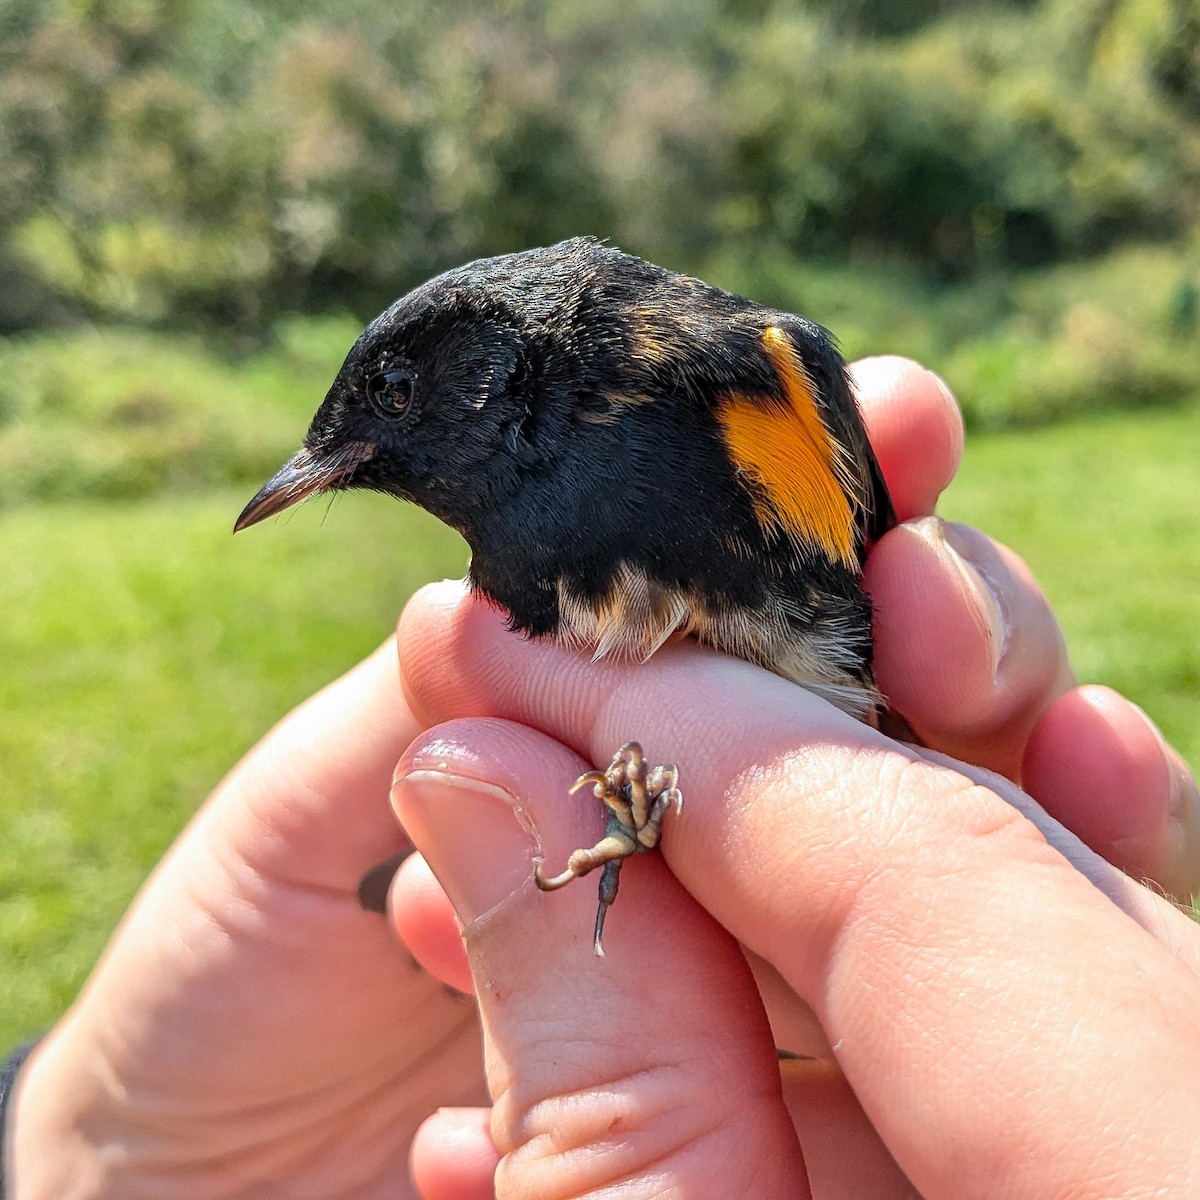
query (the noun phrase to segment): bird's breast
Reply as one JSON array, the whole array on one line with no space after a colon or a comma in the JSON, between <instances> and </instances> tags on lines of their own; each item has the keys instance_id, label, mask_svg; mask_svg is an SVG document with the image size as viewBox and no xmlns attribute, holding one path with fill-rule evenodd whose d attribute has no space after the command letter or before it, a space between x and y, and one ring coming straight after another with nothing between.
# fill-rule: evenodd
<instances>
[{"instance_id":1,"label":"bird's breast","mask_svg":"<svg viewBox=\"0 0 1200 1200\"><path fill-rule=\"evenodd\" d=\"M836 598L810 591L808 595L793 595L784 587L769 588L757 602L747 604L696 589L666 586L632 564L621 562L603 591L587 594L567 579L557 581L558 620L557 639L594 657L645 661L671 639L691 636L709 646L761 666L811 690L854 716L867 717L879 701L870 674L869 614L865 628L853 612L841 610Z\"/></svg>"}]
</instances>

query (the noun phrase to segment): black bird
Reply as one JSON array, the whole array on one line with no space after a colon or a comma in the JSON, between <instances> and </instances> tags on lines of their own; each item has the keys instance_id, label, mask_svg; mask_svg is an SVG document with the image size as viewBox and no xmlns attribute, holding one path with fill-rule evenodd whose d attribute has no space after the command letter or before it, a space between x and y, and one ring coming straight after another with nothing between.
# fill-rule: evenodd
<instances>
[{"instance_id":1,"label":"black bird","mask_svg":"<svg viewBox=\"0 0 1200 1200\"><path fill-rule=\"evenodd\" d=\"M417 503L459 531L472 549L469 584L506 609L513 629L605 654L646 658L671 637L688 635L789 678L860 718L871 720L881 702L872 679L871 605L860 584L865 547L895 523L893 509L849 385L846 368L828 332L804 318L767 308L583 237L542 248L473 262L438 276L397 301L367 327L349 353L296 454L247 505L234 527L239 531L321 490L367 488ZM537 879L547 889L604 865L595 950L624 856L656 846L665 810L680 799L674 767L648 769L636 742L621 748L608 769L583 776L611 813L604 840L574 853L561 876Z\"/></svg>"}]
</instances>

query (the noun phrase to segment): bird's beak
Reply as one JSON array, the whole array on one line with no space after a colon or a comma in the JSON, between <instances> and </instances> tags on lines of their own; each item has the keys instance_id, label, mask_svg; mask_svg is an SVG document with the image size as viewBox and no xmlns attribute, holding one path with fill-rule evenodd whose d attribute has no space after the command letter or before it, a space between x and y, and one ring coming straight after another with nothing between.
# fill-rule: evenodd
<instances>
[{"instance_id":1,"label":"bird's beak","mask_svg":"<svg viewBox=\"0 0 1200 1200\"><path fill-rule=\"evenodd\" d=\"M345 482L357 467L375 455L375 446L366 442L346 443L328 454L303 447L278 471L248 503L235 523L234 532L238 532L282 511L312 495Z\"/></svg>"}]
</instances>

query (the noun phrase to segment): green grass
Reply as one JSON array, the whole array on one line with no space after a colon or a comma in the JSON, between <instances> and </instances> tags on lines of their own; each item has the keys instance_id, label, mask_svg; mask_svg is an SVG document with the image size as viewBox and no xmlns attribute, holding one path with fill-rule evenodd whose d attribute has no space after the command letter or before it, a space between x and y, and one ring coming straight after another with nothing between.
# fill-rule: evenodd
<instances>
[{"instance_id":1,"label":"green grass","mask_svg":"<svg viewBox=\"0 0 1200 1200\"><path fill-rule=\"evenodd\" d=\"M416 509L366 495L341 499L328 514L315 503L282 520L233 538L230 525L249 493L229 491L206 497L94 506L53 505L0 515L0 604L5 615L0 631L0 775L4 796L0 824L0 1045L48 1023L73 995L143 876L214 783L278 716L385 638L405 598L424 581L463 573L467 553L456 536Z\"/></svg>"},{"instance_id":2,"label":"green grass","mask_svg":"<svg viewBox=\"0 0 1200 1200\"><path fill-rule=\"evenodd\" d=\"M5 801L0 815L0 1046L51 1022L73 995L142 878L206 793L238 756L288 707L348 666L386 635L404 598L423 580L461 573L466 557L458 539L417 511L374 496L345 496L327 515L319 504L234 539L228 529L247 494L244 489L126 503L41 505L0 513L0 601L5 617L0 632L0 776ZM1141 703L1194 762L1200 761L1200 530L1200 474L1195 470L1200 404L1185 408L1110 415L1047 429L976 438L944 507L948 515L979 523L1020 551L1039 574L1063 618L1081 678L1111 682Z\"/></svg>"},{"instance_id":3,"label":"green grass","mask_svg":"<svg viewBox=\"0 0 1200 1200\"><path fill-rule=\"evenodd\" d=\"M975 523L1022 554L1042 583L1066 631L1074 668L1082 681L1107 683L1139 702L1192 763L1200 766L1200 473L1196 468L1196 448L1200 443L1200 403L1176 409L1104 414L1027 433L1003 433L969 439L964 466L941 508L947 516Z\"/></svg>"}]
</instances>

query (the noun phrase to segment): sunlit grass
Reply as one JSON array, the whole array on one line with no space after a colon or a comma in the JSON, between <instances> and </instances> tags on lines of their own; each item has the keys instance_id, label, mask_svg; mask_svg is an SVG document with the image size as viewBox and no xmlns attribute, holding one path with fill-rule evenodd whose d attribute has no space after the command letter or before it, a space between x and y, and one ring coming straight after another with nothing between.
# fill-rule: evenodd
<instances>
[{"instance_id":1,"label":"sunlit grass","mask_svg":"<svg viewBox=\"0 0 1200 1200\"><path fill-rule=\"evenodd\" d=\"M5 617L0 626L0 774L4 797L0 825L0 1045L47 1022L69 1000L143 876L214 783L277 717L385 638L405 598L424 580L463 573L467 553L455 535L415 509L367 495L343 498L328 512L315 502L293 515L233 538L230 524L248 495L230 491L206 497L94 506L59 505L25 509L0 517L0 603Z\"/></svg>"},{"instance_id":2,"label":"sunlit grass","mask_svg":"<svg viewBox=\"0 0 1200 1200\"><path fill-rule=\"evenodd\" d=\"M125 504L28 506L0 516L0 663L0 774L4 799L0 822L0 1046L49 1023L73 995L142 878L209 789L240 754L289 706L353 663L387 634L404 599L421 581L463 572L465 552L455 535L411 508L371 496L345 496L327 514L320 504L232 539L229 526L247 494L231 490ZM1200 475L1195 468L1200 406L1102 417L1033 432L977 438L944 507L947 514L980 524L1019 550L1037 571L1062 617L1081 678L1110 682L1141 703L1194 762L1200 761L1200 531Z\"/></svg>"},{"instance_id":3,"label":"sunlit grass","mask_svg":"<svg viewBox=\"0 0 1200 1200\"><path fill-rule=\"evenodd\" d=\"M1193 764L1200 764L1200 476L1195 450L1200 443L1200 404L1180 408L1098 416L1023 434L999 434L969 440L964 466L943 507L947 514L979 525L1026 557L1050 597L1066 631L1073 664L1082 681L1109 683L1140 703Z\"/></svg>"}]
</instances>

